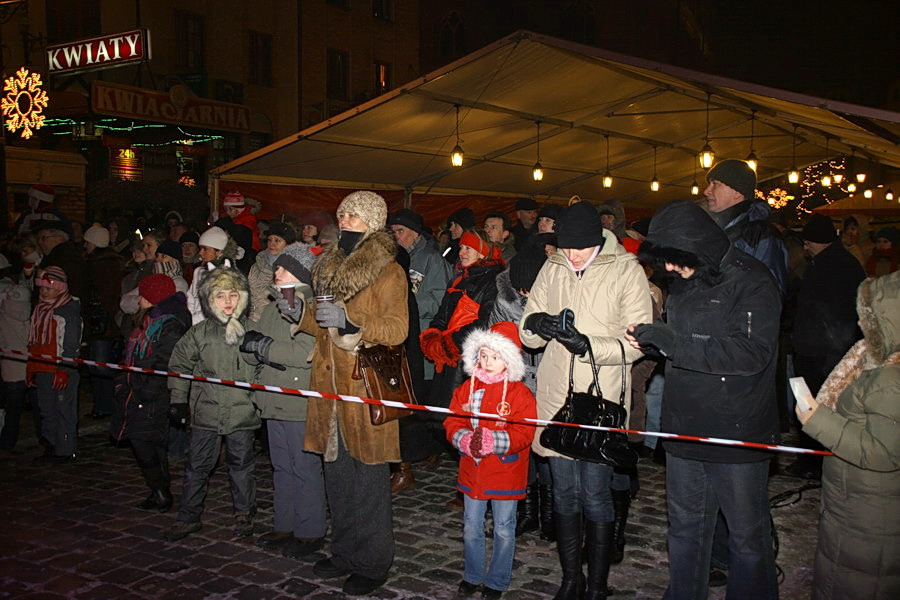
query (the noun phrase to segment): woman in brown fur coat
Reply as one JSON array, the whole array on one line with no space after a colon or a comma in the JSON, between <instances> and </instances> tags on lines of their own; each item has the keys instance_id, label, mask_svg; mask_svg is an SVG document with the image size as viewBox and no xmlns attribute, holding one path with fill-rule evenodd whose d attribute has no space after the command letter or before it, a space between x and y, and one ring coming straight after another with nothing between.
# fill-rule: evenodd
<instances>
[{"instance_id":1,"label":"woman in brown fur coat","mask_svg":"<svg viewBox=\"0 0 900 600\"><path fill-rule=\"evenodd\" d=\"M310 381L313 391L366 397L364 382L352 378L358 345L396 345L404 342L408 333L407 288L406 274L395 260L396 247L391 236L384 231L387 212L384 199L373 192L361 191L348 195L337 209L340 232L339 242L320 255L311 273L316 296L333 295L333 300L290 309L283 299L276 300L280 310L299 324L298 328L317 337ZM311 397L308 410L305 449L323 455L326 490L332 522L332 556L316 563L314 573L324 578L348 576L342 591L353 596L367 594L385 583L394 555L389 470L387 462L400 462L397 421L373 427L367 405Z\"/></svg>"}]
</instances>

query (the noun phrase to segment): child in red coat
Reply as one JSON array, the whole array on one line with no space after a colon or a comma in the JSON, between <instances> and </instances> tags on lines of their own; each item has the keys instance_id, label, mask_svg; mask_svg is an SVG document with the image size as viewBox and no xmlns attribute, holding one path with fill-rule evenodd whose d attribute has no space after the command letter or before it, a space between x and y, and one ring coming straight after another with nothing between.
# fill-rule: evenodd
<instances>
[{"instance_id":1,"label":"child in red coat","mask_svg":"<svg viewBox=\"0 0 900 600\"><path fill-rule=\"evenodd\" d=\"M476 417L448 417L445 422L447 438L461 454L457 487L464 495L464 577L458 588L461 595L473 594L483 585L482 598L499 598L509 585L515 549L516 509L517 501L525 496L530 448L535 432L534 425L522 423L526 418L536 419L535 397L522 381L525 369L516 324L501 320L489 330L476 330L469 334L462 346L463 369L471 377L454 391L450 407L452 411L466 411L499 415L502 419L483 419ZM485 575L485 550L484 517L488 501L492 503L494 540L490 565Z\"/></svg>"}]
</instances>

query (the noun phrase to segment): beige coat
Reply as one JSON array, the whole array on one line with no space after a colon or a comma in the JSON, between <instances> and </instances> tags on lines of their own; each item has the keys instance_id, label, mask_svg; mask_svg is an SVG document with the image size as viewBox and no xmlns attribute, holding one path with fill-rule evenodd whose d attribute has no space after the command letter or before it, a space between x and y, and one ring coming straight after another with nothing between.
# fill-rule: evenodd
<instances>
[{"instance_id":1,"label":"beige coat","mask_svg":"<svg viewBox=\"0 0 900 600\"><path fill-rule=\"evenodd\" d=\"M575 314L575 328L588 337L599 368L599 382L604 398L618 402L621 389L621 350L616 340L621 340L625 348L626 364L626 408L630 410L630 364L644 355L632 348L623 337L628 324L652 322L651 294L645 275L635 256L627 252L609 231L604 230L604 244L594 261L586 268L581 279L569 268L562 250L558 250L545 263L532 287L519 329L523 344L532 348L547 346L536 375L538 419L551 419L566 401L570 354L558 341L547 342L535 334L524 330L522 325L530 314L541 312L556 315L565 308L571 308ZM587 391L592 378L588 355L575 359L575 391ZM541 445L538 433L533 444L533 450L541 456L559 456Z\"/></svg>"},{"instance_id":2,"label":"beige coat","mask_svg":"<svg viewBox=\"0 0 900 600\"><path fill-rule=\"evenodd\" d=\"M309 303L297 328L316 336L310 384L313 391L366 397L364 381L351 378L356 362L355 348L360 344L371 345L379 344L394 345L403 343L408 336L407 281L403 268L395 261L395 245L388 233L376 232L360 242L348 257L336 245L323 253L313 268L313 287L316 294L331 293L335 295L335 303L345 308L348 321L361 329L357 334L340 335L336 328L323 329L316 324L314 301ZM378 426L371 425L368 405L328 399L309 398L304 450L324 454L324 461L336 460L338 429L351 456L366 464L376 464L400 461L398 422L394 421Z\"/></svg>"}]
</instances>

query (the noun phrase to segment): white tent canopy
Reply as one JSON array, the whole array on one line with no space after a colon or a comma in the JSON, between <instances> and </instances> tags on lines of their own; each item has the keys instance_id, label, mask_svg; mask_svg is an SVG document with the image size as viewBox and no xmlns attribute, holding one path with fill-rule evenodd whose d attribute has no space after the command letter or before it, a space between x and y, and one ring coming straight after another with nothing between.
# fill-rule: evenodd
<instances>
[{"instance_id":1,"label":"white tent canopy","mask_svg":"<svg viewBox=\"0 0 900 600\"><path fill-rule=\"evenodd\" d=\"M224 181L402 190L412 193L479 194L494 196L532 196L538 199L564 201L573 195L594 200L617 198L634 207L654 207L666 201L689 195L692 182L706 183L696 157L708 138L718 158L746 158L752 148L760 160L759 181L783 177L795 162L801 168L829 157L855 154L857 165L871 169L878 164L900 169L900 113L854 105L778 90L648 61L523 31L508 36L411 83L213 170L213 176ZM449 155L456 143L456 105L459 109L459 139L466 156L462 167L451 167ZM541 182L533 181L531 169L538 157L538 121L540 125L539 153L545 174ZM607 168L607 139L609 170L615 179L612 189L604 189L600 181ZM648 186L655 173L663 186L653 193Z\"/></svg>"}]
</instances>

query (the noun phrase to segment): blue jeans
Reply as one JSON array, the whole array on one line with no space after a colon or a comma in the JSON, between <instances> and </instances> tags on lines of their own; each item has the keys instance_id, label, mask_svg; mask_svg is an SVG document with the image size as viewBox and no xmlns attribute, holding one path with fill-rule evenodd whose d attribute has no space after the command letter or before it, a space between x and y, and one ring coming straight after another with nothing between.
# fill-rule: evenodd
<instances>
[{"instance_id":1,"label":"blue jeans","mask_svg":"<svg viewBox=\"0 0 900 600\"><path fill-rule=\"evenodd\" d=\"M570 515L583 513L587 520L600 523L606 523L614 520L614 510L610 488L613 472L612 467L597 463L550 456L549 460L552 476L553 500L553 509L555 513Z\"/></svg>"},{"instance_id":2,"label":"blue jeans","mask_svg":"<svg viewBox=\"0 0 900 600\"><path fill-rule=\"evenodd\" d=\"M496 590L505 591L510 584L515 548L516 510L518 500L476 500L464 494L464 581L478 585L482 584ZM485 577L485 548L484 519L488 501L491 502L493 517L493 546L489 569Z\"/></svg>"},{"instance_id":3,"label":"blue jeans","mask_svg":"<svg viewBox=\"0 0 900 600\"><path fill-rule=\"evenodd\" d=\"M730 600L742 599L775 600L778 596L767 490L769 464L767 460L749 463L716 463L682 459L667 452L667 497L669 524L668 543L670 582L664 598L670 600L703 600L707 599L710 558L717 515L721 509L728 527L729 569L726 597Z\"/></svg>"}]
</instances>

